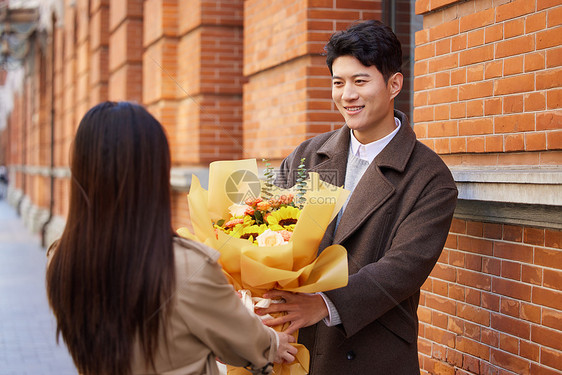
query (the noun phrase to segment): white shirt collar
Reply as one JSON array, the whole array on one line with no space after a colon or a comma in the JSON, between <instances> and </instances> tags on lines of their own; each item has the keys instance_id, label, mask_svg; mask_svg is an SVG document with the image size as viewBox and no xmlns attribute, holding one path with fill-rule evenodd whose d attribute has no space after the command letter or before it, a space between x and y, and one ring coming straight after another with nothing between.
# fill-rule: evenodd
<instances>
[{"instance_id":1,"label":"white shirt collar","mask_svg":"<svg viewBox=\"0 0 562 375\"><path fill-rule=\"evenodd\" d=\"M394 137L400 129L401 123L399 119L395 117L396 129L392 132L386 136L380 139L364 145L359 142L355 137L352 130L350 130L351 135L350 150L353 155L359 158L368 161L370 164L374 159L386 146Z\"/></svg>"}]
</instances>

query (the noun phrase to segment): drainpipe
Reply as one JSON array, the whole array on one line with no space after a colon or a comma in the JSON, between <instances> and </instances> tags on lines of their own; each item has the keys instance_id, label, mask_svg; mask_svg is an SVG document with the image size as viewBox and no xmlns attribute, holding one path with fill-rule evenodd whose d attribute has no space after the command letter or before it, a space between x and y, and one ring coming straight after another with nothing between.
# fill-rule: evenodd
<instances>
[{"instance_id":1,"label":"drainpipe","mask_svg":"<svg viewBox=\"0 0 562 375\"><path fill-rule=\"evenodd\" d=\"M390 23L389 25L394 32L396 33L396 6L395 1L390 1Z\"/></svg>"},{"instance_id":2,"label":"drainpipe","mask_svg":"<svg viewBox=\"0 0 562 375\"><path fill-rule=\"evenodd\" d=\"M23 81L22 98L21 113L22 127L21 150L21 165L20 170L22 181L22 194L17 204L17 212L19 216L22 216L22 204L26 194L26 188L27 166L26 162L27 140L27 132L26 132L28 124L27 121L27 97L28 93L27 86L27 75L25 67L26 61L24 59L24 70Z\"/></svg>"},{"instance_id":3,"label":"drainpipe","mask_svg":"<svg viewBox=\"0 0 562 375\"><path fill-rule=\"evenodd\" d=\"M50 109L50 170L49 174L50 176L50 188L49 211L49 215L42 227L41 232L41 244L44 249L47 245L46 240L46 233L47 227L53 219L54 213L54 187L55 183L54 166L54 151L55 139L54 135L55 125L55 30L56 16L53 12L51 22L52 22L51 35L51 90L50 94L51 98Z\"/></svg>"}]
</instances>

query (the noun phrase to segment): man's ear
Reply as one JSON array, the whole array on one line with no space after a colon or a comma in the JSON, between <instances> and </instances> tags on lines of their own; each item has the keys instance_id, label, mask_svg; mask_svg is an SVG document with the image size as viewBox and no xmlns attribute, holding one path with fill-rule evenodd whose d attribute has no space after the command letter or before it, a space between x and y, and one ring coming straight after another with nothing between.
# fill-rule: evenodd
<instances>
[{"instance_id":1,"label":"man's ear","mask_svg":"<svg viewBox=\"0 0 562 375\"><path fill-rule=\"evenodd\" d=\"M400 92L402 88L403 84L403 77L402 73L398 72L397 72L390 77L388 81L387 87L388 87L391 99L394 99Z\"/></svg>"}]
</instances>

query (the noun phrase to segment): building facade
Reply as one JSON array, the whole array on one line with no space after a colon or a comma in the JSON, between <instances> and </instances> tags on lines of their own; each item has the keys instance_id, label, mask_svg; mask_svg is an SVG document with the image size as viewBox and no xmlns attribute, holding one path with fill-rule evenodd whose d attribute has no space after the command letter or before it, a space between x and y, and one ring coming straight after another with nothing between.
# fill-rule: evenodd
<instances>
[{"instance_id":1,"label":"building facade","mask_svg":"<svg viewBox=\"0 0 562 375\"><path fill-rule=\"evenodd\" d=\"M331 83L322 52L329 35L361 19L380 19L393 26L403 45L405 86L395 105L409 115L419 140L437 152L451 169L459 188L459 202L444 251L422 291L420 310L419 355L422 374L562 374L562 16L562 0L422 0L412 1L344 0L273 1L255 0L50 0L39 5L35 32L28 36L29 48L21 70L10 69L0 75L0 83L13 101L0 136L0 159L10 170L9 199L32 231L41 234L45 247L60 234L68 208L70 144L80 119L91 106L105 100L128 100L142 103L164 125L171 145L173 163L172 180L175 227L190 225L186 196L193 173L205 183L209 162L222 159L267 158L275 165L303 140L341 126L343 121L331 99ZM4 23L17 21L14 11L3 15Z\"/></svg>"}]
</instances>

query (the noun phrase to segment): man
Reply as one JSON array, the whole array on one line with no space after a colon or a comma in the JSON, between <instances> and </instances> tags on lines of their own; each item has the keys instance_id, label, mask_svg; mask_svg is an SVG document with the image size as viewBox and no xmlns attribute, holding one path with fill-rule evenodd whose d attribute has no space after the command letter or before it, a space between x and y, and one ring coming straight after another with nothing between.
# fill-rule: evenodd
<instances>
[{"instance_id":1,"label":"man","mask_svg":"<svg viewBox=\"0 0 562 375\"><path fill-rule=\"evenodd\" d=\"M332 98L346 122L341 129L317 136L302 143L282 162L278 182L286 186L293 186L301 158L305 158L306 168L333 183L335 173L337 186L343 185L353 193L337 218L330 225L323 239L319 252L331 244L342 244L348 251L349 282L346 287L319 294L295 294L279 291L268 292L269 298L283 298L286 302L257 312L261 314L285 310L288 315L267 321L270 326L290 321L289 333L299 329L299 341L306 345L311 355L311 375L344 374L419 374L417 346L418 327L417 310L421 287L433 268L444 246L456 204L457 190L450 172L439 156L418 141L406 116L394 108L394 99L403 86L401 46L391 29L376 21L353 24L347 31L334 33L326 47L328 67L332 75Z\"/></svg>"}]
</instances>

